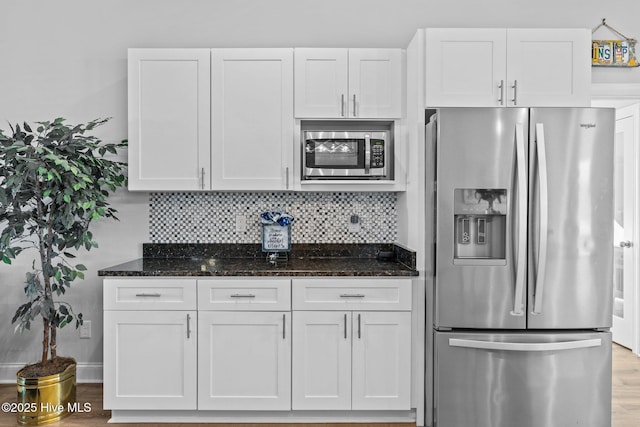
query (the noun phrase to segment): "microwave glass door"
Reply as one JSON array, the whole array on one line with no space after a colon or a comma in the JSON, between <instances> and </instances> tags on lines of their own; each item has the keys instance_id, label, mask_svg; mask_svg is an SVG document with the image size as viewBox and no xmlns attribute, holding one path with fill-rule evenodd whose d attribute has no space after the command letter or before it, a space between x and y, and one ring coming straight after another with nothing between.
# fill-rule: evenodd
<instances>
[{"instance_id":1,"label":"microwave glass door","mask_svg":"<svg viewBox=\"0 0 640 427\"><path fill-rule=\"evenodd\" d=\"M364 169L365 158L364 139L311 139L306 141L306 145L305 149L306 155L306 167L311 168L340 169Z\"/></svg>"}]
</instances>

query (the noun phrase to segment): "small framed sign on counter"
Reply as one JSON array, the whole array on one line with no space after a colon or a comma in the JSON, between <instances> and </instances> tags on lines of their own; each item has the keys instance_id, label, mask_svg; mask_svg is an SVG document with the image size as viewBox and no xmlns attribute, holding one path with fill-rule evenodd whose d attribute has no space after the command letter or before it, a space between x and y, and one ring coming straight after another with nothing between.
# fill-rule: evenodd
<instances>
[{"instance_id":1,"label":"small framed sign on counter","mask_svg":"<svg viewBox=\"0 0 640 427\"><path fill-rule=\"evenodd\" d=\"M282 226L278 224L262 224L262 252L287 252L291 250L291 226L289 225Z\"/></svg>"}]
</instances>

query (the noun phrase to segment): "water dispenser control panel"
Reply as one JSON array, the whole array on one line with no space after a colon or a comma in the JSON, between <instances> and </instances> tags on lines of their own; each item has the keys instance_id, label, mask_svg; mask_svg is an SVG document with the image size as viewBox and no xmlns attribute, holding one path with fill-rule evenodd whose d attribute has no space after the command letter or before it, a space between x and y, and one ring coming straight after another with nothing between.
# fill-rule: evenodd
<instances>
[{"instance_id":1,"label":"water dispenser control panel","mask_svg":"<svg viewBox=\"0 0 640 427\"><path fill-rule=\"evenodd\" d=\"M504 263L506 251L507 193L505 189L464 189L454 189L454 231L453 235L455 240L454 249L454 264L469 264L478 265L484 262L490 265L494 265L496 260Z\"/></svg>"}]
</instances>

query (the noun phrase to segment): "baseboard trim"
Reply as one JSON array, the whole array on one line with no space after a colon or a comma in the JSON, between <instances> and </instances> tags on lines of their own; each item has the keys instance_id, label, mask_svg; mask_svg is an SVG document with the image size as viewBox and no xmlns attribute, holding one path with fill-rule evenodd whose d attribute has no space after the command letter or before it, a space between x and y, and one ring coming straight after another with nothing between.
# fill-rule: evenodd
<instances>
[{"instance_id":1,"label":"baseboard trim","mask_svg":"<svg viewBox=\"0 0 640 427\"><path fill-rule=\"evenodd\" d=\"M76 370L76 383L102 383L103 379L103 363L78 363ZM11 384L16 382L16 373L26 364L14 363L0 363L0 384Z\"/></svg>"}]
</instances>

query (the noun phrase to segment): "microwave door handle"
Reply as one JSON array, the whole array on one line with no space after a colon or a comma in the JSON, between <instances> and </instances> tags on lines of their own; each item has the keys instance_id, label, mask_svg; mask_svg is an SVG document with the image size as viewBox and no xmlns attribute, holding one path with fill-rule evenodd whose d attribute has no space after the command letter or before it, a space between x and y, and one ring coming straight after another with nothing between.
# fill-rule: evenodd
<instances>
[{"instance_id":1,"label":"microwave door handle","mask_svg":"<svg viewBox=\"0 0 640 427\"><path fill-rule=\"evenodd\" d=\"M369 175L370 171L371 146L371 137L369 134L365 134L365 156L364 165L365 175Z\"/></svg>"}]
</instances>

